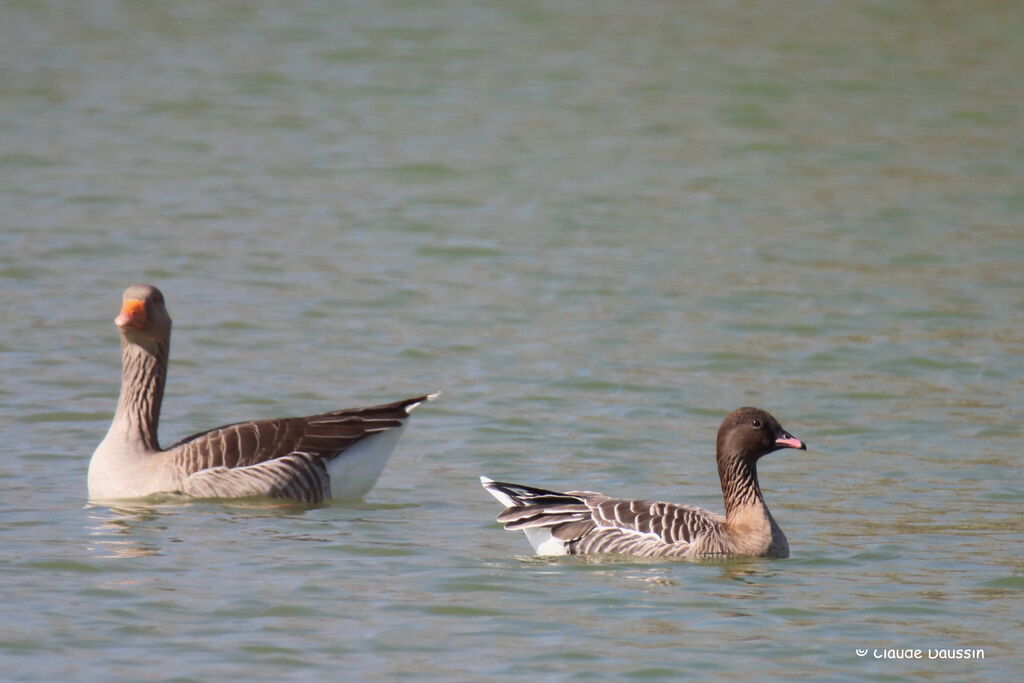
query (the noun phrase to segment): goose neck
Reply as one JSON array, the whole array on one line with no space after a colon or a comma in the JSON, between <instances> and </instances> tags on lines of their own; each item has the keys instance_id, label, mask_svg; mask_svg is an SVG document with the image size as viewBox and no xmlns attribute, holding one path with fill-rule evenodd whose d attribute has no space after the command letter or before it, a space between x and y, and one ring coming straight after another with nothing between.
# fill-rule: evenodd
<instances>
[{"instance_id":1,"label":"goose neck","mask_svg":"<svg viewBox=\"0 0 1024 683\"><path fill-rule=\"evenodd\" d=\"M167 344L156 344L150 349L126 340L122 340L123 354L121 391L114 423L123 431L126 438L138 442L142 448L154 451L160 450L157 436L158 424L166 377L168 353Z\"/></svg>"},{"instance_id":2,"label":"goose neck","mask_svg":"<svg viewBox=\"0 0 1024 683\"><path fill-rule=\"evenodd\" d=\"M764 508L764 502L757 475L756 462L745 458L727 455L718 458L718 466L727 519L733 516L741 509Z\"/></svg>"}]
</instances>

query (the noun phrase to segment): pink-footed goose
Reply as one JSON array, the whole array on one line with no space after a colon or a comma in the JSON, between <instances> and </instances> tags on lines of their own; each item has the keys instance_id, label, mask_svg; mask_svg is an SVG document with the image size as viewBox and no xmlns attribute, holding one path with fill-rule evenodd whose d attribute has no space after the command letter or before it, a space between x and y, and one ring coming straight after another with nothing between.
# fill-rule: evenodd
<instances>
[{"instance_id":1,"label":"pink-footed goose","mask_svg":"<svg viewBox=\"0 0 1024 683\"><path fill-rule=\"evenodd\" d=\"M744 407L733 411L722 423L717 436L717 462L726 511L724 516L701 508L670 503L614 498L590 491L558 492L499 482L481 476L481 484L507 509L496 518L510 530L523 530L536 553L543 555L607 554L670 558L705 558L757 556L785 558L790 554L787 539L766 506L759 485L756 468L758 458L781 448L806 449L806 444L785 431L773 416L761 409Z\"/></svg>"},{"instance_id":2,"label":"pink-footed goose","mask_svg":"<svg viewBox=\"0 0 1024 683\"><path fill-rule=\"evenodd\" d=\"M315 503L331 498L359 498L376 483L411 413L419 404L437 397L436 393L370 407L340 410L313 416L258 420L233 424L192 435L163 450L158 443L157 430L167 370L171 325L162 293L154 286L134 284L125 291L121 310L114 322L120 331L123 363L120 399L108 433L92 455L88 472L88 492L91 500L137 498L164 492L203 498L273 497Z\"/></svg>"}]
</instances>

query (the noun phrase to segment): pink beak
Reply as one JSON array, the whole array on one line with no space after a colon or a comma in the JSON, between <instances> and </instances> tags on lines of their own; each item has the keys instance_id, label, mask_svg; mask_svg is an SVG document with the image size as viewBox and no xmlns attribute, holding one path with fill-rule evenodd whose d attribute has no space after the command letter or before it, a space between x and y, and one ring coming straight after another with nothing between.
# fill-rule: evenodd
<instances>
[{"instance_id":1,"label":"pink beak","mask_svg":"<svg viewBox=\"0 0 1024 683\"><path fill-rule=\"evenodd\" d=\"M775 444L780 447L797 449L802 450L806 450L806 444L800 440L786 433L775 440Z\"/></svg>"}]
</instances>

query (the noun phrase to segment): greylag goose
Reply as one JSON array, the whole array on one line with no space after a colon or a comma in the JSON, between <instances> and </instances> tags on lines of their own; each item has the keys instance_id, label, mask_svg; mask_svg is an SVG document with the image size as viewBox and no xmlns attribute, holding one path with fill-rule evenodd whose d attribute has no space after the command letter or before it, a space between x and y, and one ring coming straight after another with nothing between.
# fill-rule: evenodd
<instances>
[{"instance_id":1,"label":"greylag goose","mask_svg":"<svg viewBox=\"0 0 1024 683\"><path fill-rule=\"evenodd\" d=\"M376 482L400 436L409 415L417 406L436 397L436 393L370 407L341 410L310 416L240 422L192 435L163 450L158 443L157 430L167 370L171 325L161 290L149 285L133 285L124 292L122 307L114 323L120 331L122 351L122 375L120 396L110 429L91 457L88 473L88 496L94 500L136 498L166 492L201 498L230 498L262 496L317 503L329 498L357 498L366 493Z\"/></svg>"},{"instance_id":2,"label":"greylag goose","mask_svg":"<svg viewBox=\"0 0 1024 683\"><path fill-rule=\"evenodd\" d=\"M701 508L670 503L614 498L590 491L559 492L500 482L481 477L481 484L507 509L496 518L510 530L523 530L536 553L543 555L609 554L666 558L705 558L759 556L785 558L790 554L787 539L766 506L759 485L756 468L758 458L781 448L806 449L806 444L785 431L773 416L761 409L744 407L733 411L721 424L717 438L717 462L726 511L724 516Z\"/></svg>"}]
</instances>

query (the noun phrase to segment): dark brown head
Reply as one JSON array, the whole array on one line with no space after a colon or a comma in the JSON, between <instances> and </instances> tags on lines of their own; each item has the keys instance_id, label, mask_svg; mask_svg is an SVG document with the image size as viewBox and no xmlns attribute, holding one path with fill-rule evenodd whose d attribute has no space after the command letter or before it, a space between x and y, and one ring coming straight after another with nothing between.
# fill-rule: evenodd
<instances>
[{"instance_id":1,"label":"dark brown head","mask_svg":"<svg viewBox=\"0 0 1024 683\"><path fill-rule=\"evenodd\" d=\"M171 328L171 320L166 309L163 294L156 287L149 285L132 285L125 290L121 309L114 322L125 340L148 348L154 343L166 343L169 339Z\"/></svg>"},{"instance_id":2,"label":"dark brown head","mask_svg":"<svg viewBox=\"0 0 1024 683\"><path fill-rule=\"evenodd\" d=\"M806 450L806 444L788 433L770 413L754 407L743 407L737 409L725 418L720 427L717 439L717 447L718 457L737 457L752 462L769 453L784 448L791 448Z\"/></svg>"}]
</instances>

